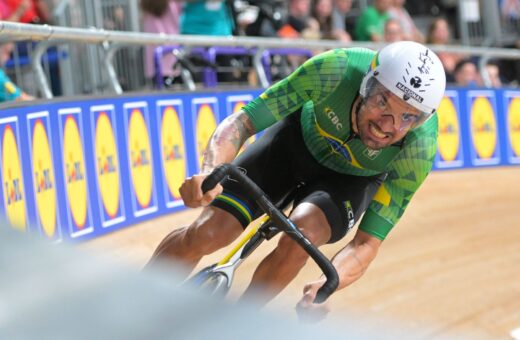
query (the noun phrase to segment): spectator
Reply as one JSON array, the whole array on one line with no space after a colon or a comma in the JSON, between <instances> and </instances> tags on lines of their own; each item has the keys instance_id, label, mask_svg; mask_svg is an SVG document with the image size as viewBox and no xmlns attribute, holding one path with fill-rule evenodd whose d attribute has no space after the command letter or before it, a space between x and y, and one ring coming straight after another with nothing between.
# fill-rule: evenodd
<instances>
[{"instance_id":1,"label":"spectator","mask_svg":"<svg viewBox=\"0 0 520 340\"><path fill-rule=\"evenodd\" d=\"M143 11L143 30L150 33L179 34L179 19L181 11L181 5L175 1L167 0L141 0L141 7ZM171 86L178 75L174 70L176 60L173 54L167 54L162 58L161 71L164 79L161 79L166 87ZM147 45L145 49L144 62L145 60L145 75L148 80L153 79L155 74L154 55L155 46Z\"/></svg>"},{"instance_id":2,"label":"spectator","mask_svg":"<svg viewBox=\"0 0 520 340\"><path fill-rule=\"evenodd\" d=\"M348 13L349 13L352 7L352 0L334 0L334 5L332 15L332 34L334 38L343 42L348 43L352 41L352 38L349 32L347 32L346 22Z\"/></svg>"},{"instance_id":3,"label":"spectator","mask_svg":"<svg viewBox=\"0 0 520 340\"><path fill-rule=\"evenodd\" d=\"M229 36L233 34L234 24L230 9L227 5L226 1L222 0L196 0L185 2L182 11L180 19L180 30L181 34L205 35L224 36Z\"/></svg>"},{"instance_id":4,"label":"spectator","mask_svg":"<svg viewBox=\"0 0 520 340\"><path fill-rule=\"evenodd\" d=\"M428 44L448 45L452 44L450 27L447 20L441 17L438 17L433 20L430 25L428 30L427 39ZM449 52L439 52L438 55L444 67L446 73L447 81L452 83L454 80L454 73L455 65L463 58L460 54Z\"/></svg>"},{"instance_id":5,"label":"spectator","mask_svg":"<svg viewBox=\"0 0 520 340\"><path fill-rule=\"evenodd\" d=\"M507 20L516 19L520 19L520 0L501 0L500 8L501 8L502 17Z\"/></svg>"},{"instance_id":6,"label":"spectator","mask_svg":"<svg viewBox=\"0 0 520 340\"><path fill-rule=\"evenodd\" d=\"M395 42L405 40L404 32L403 31L400 22L395 19L390 18L385 24L384 29L384 41L388 43L393 42Z\"/></svg>"},{"instance_id":7,"label":"spectator","mask_svg":"<svg viewBox=\"0 0 520 340\"><path fill-rule=\"evenodd\" d=\"M254 36L275 37L278 35L278 31L285 23L287 15L287 3L283 0L265 0L257 3L253 6L248 7L257 7L257 16L253 22L245 28L245 34L249 36ZM255 10L248 9L250 12Z\"/></svg>"},{"instance_id":8,"label":"spectator","mask_svg":"<svg viewBox=\"0 0 520 340\"><path fill-rule=\"evenodd\" d=\"M486 64L485 69L489 82L489 86L494 88L498 88L502 87L502 81L500 75L500 70L499 63L495 60L491 60Z\"/></svg>"},{"instance_id":9,"label":"spectator","mask_svg":"<svg viewBox=\"0 0 520 340\"><path fill-rule=\"evenodd\" d=\"M10 57L11 52L14 46L13 43L6 43L0 46L0 62L2 66L0 69L0 102L10 101L14 100L18 101L25 100L31 100L34 98L24 92L13 83L5 73L3 69L3 66Z\"/></svg>"},{"instance_id":10,"label":"spectator","mask_svg":"<svg viewBox=\"0 0 520 340\"><path fill-rule=\"evenodd\" d=\"M50 23L50 12L47 3L43 0L11 0L7 1L0 1L0 16L2 20L24 23L41 24Z\"/></svg>"},{"instance_id":11,"label":"spectator","mask_svg":"<svg viewBox=\"0 0 520 340\"><path fill-rule=\"evenodd\" d=\"M481 79L476 65L469 59L461 59L456 65L454 69L454 77L456 85L466 87L470 87L481 86Z\"/></svg>"},{"instance_id":12,"label":"spectator","mask_svg":"<svg viewBox=\"0 0 520 340\"><path fill-rule=\"evenodd\" d=\"M317 22L319 29L319 38L324 39L335 39L334 35L333 37L332 22L333 0L315 0L312 9L312 16Z\"/></svg>"},{"instance_id":13,"label":"spectator","mask_svg":"<svg viewBox=\"0 0 520 340\"><path fill-rule=\"evenodd\" d=\"M289 14L287 22L278 32L278 35L283 38L319 38L319 25L317 21L311 17L310 13L311 11L311 0L290 0L289 5Z\"/></svg>"},{"instance_id":14,"label":"spectator","mask_svg":"<svg viewBox=\"0 0 520 340\"><path fill-rule=\"evenodd\" d=\"M384 28L385 23L389 18L389 10L392 4L392 0L375 0L374 6L368 6L361 14L356 23L355 30L355 34L356 40L379 42L383 40Z\"/></svg>"},{"instance_id":15,"label":"spectator","mask_svg":"<svg viewBox=\"0 0 520 340\"><path fill-rule=\"evenodd\" d=\"M412 18L404 6L407 0L393 0L393 4L389 11L390 17L398 21L402 29L404 35L402 40L410 40L418 42L424 42L424 36L417 27L414 22Z\"/></svg>"}]
</instances>

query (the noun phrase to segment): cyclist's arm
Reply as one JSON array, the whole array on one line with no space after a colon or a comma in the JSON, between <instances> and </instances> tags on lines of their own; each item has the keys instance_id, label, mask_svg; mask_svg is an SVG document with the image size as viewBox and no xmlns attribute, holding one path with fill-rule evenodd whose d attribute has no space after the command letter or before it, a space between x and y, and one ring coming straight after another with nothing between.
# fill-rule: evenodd
<instances>
[{"instance_id":1,"label":"cyclist's arm","mask_svg":"<svg viewBox=\"0 0 520 340\"><path fill-rule=\"evenodd\" d=\"M370 264L374 259L382 242L381 240L361 230L358 230L354 238L341 250L333 258L332 262L338 273L339 277L339 283L338 290L347 286L359 279L365 272Z\"/></svg>"},{"instance_id":2,"label":"cyclist's arm","mask_svg":"<svg viewBox=\"0 0 520 340\"><path fill-rule=\"evenodd\" d=\"M365 272L370 264L376 256L382 241L371 235L360 230L358 230L354 238L341 250L333 258L332 263L336 269L339 277L339 283L337 291L348 286L360 278ZM315 304L314 302L317 292L326 282L326 278L322 275L318 280L309 283L305 285L302 298L297 305L296 309L301 320L306 321L318 321L324 318L330 311L330 307L327 300L325 303Z\"/></svg>"},{"instance_id":3,"label":"cyclist's arm","mask_svg":"<svg viewBox=\"0 0 520 340\"><path fill-rule=\"evenodd\" d=\"M207 206L215 197L221 193L224 188L219 184L211 190L203 194L201 187L202 183L209 173L219 164L231 162L237 154L240 148L248 138L255 133L249 118L242 110L229 116L220 123L211 137L204 152L203 161L200 173L187 178L185 180L179 189L180 194L186 206L193 208L203 206Z\"/></svg>"},{"instance_id":4,"label":"cyclist's arm","mask_svg":"<svg viewBox=\"0 0 520 340\"><path fill-rule=\"evenodd\" d=\"M358 228L382 240L384 240L390 231L401 218L409 203L430 172L432 167L437 147L437 117L435 116L420 128L420 131L415 131L408 136L406 143L399 155L394 159L387 169L388 176L378 190L363 217Z\"/></svg>"},{"instance_id":5,"label":"cyclist's arm","mask_svg":"<svg viewBox=\"0 0 520 340\"><path fill-rule=\"evenodd\" d=\"M210 139L204 152L203 161L201 172L205 173L209 173L219 164L231 162L236 156L238 152L247 139L256 133L249 117L244 111L240 110L240 111L225 118L218 126Z\"/></svg>"}]
</instances>

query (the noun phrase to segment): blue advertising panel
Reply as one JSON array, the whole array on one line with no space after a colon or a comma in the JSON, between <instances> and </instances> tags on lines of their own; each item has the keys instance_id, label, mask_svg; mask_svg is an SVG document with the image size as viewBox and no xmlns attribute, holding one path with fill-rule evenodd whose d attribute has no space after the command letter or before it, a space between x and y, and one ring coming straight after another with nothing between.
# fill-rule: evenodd
<instances>
[{"instance_id":1,"label":"blue advertising panel","mask_svg":"<svg viewBox=\"0 0 520 340\"><path fill-rule=\"evenodd\" d=\"M150 129L148 105L146 101L138 101L124 103L123 107L127 150L128 168L130 175L131 200L134 217L139 217L158 211L158 204L153 163L153 158L150 135ZM120 149L120 153L124 152Z\"/></svg>"},{"instance_id":2,"label":"blue advertising panel","mask_svg":"<svg viewBox=\"0 0 520 340\"><path fill-rule=\"evenodd\" d=\"M259 95L261 90L175 94L167 93L132 95L110 98L87 98L83 100L45 103L33 103L29 106L4 109L0 124L0 177L1 181L0 212L16 229L38 231L43 237L57 241L63 239L84 240L149 219L185 208L178 190L185 178L199 171L203 152L218 123L241 108ZM438 150L433 169L449 169L510 164L520 164L520 91L500 90L448 89L438 111L439 125Z\"/></svg>"},{"instance_id":3,"label":"blue advertising panel","mask_svg":"<svg viewBox=\"0 0 520 340\"><path fill-rule=\"evenodd\" d=\"M218 100L217 96L208 96L206 97L197 97L191 98L191 107L192 129L191 133L195 136L195 156L196 154L195 167L197 173L200 170L202 165L203 153L211 136L216 128L218 123L220 122L220 118Z\"/></svg>"},{"instance_id":4,"label":"blue advertising panel","mask_svg":"<svg viewBox=\"0 0 520 340\"><path fill-rule=\"evenodd\" d=\"M20 152L20 143L19 122L17 116L12 116L0 119L0 137L1 145L0 149L1 171L0 170L2 185L3 213L7 220L14 228L27 231L29 224L27 209L27 200L23 170L24 168Z\"/></svg>"},{"instance_id":5,"label":"blue advertising panel","mask_svg":"<svg viewBox=\"0 0 520 340\"><path fill-rule=\"evenodd\" d=\"M27 122L30 164L32 183L32 190L36 215L33 222L42 235L49 239L57 241L61 239L61 235L59 205L57 199L56 180L52 150L53 135L50 129L49 116L49 111L43 111L30 113L26 115Z\"/></svg>"},{"instance_id":6,"label":"blue advertising panel","mask_svg":"<svg viewBox=\"0 0 520 340\"><path fill-rule=\"evenodd\" d=\"M503 109L505 120L505 126L507 139L505 143L507 146L507 161L511 164L520 164L520 91L503 91Z\"/></svg>"},{"instance_id":7,"label":"blue advertising panel","mask_svg":"<svg viewBox=\"0 0 520 340\"><path fill-rule=\"evenodd\" d=\"M86 170L85 136L82 109L78 107L63 108L58 110L59 140L61 161L63 173L62 178L66 200L65 204L67 229L69 236L74 238L86 235L94 231L94 224L92 214L92 205L90 199L90 179Z\"/></svg>"},{"instance_id":8,"label":"blue advertising panel","mask_svg":"<svg viewBox=\"0 0 520 340\"><path fill-rule=\"evenodd\" d=\"M125 212L121 178L121 162L119 158L119 151L117 135L117 128L115 116L115 106L110 105L98 105L90 107L91 119L91 142L93 145L93 150L95 163L97 191L97 198L102 227L109 227L124 222L126 218Z\"/></svg>"},{"instance_id":9,"label":"blue advertising panel","mask_svg":"<svg viewBox=\"0 0 520 340\"><path fill-rule=\"evenodd\" d=\"M185 117L183 101L179 99L165 99L156 101L157 131L155 135L159 140L161 160L160 163L161 174L163 178L162 185L162 189L165 199L165 204L167 208L175 208L182 207L183 203L179 191L180 187L187 175L189 170L188 165L186 140L185 135Z\"/></svg>"},{"instance_id":10,"label":"blue advertising panel","mask_svg":"<svg viewBox=\"0 0 520 340\"><path fill-rule=\"evenodd\" d=\"M462 141L460 106L460 101L458 91L448 90L445 95L437 111L439 129L438 140L438 150L433 167L438 169L455 168L460 168L464 166L464 151Z\"/></svg>"},{"instance_id":11,"label":"blue advertising panel","mask_svg":"<svg viewBox=\"0 0 520 340\"><path fill-rule=\"evenodd\" d=\"M470 159L472 164L476 166L491 165L497 165L501 163L500 152L500 141L496 99L495 92L491 90L468 90L466 96L466 101L468 116L468 126L470 134Z\"/></svg>"}]
</instances>

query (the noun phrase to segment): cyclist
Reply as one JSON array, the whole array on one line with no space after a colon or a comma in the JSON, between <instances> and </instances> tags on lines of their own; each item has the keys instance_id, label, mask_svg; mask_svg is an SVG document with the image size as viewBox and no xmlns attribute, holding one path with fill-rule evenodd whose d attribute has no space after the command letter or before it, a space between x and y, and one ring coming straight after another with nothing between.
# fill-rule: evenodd
<instances>
[{"instance_id":1,"label":"cyclist","mask_svg":"<svg viewBox=\"0 0 520 340\"><path fill-rule=\"evenodd\" d=\"M159 245L149 263L165 258L181 259L193 268L201 258L232 242L250 222L260 215L260 210L237 183L230 178L203 196L200 188L203 180L218 164L232 161L244 170L267 194L275 203L288 193L295 191L291 219L316 246L337 242L363 217L354 238L332 259L341 280L338 289L344 288L362 276L375 257L382 242L402 215L413 195L430 172L437 146L437 119L435 111L444 95L445 75L441 62L431 50L419 43L403 41L388 45L377 52L363 48L346 48L330 50L310 59L289 76L271 87L237 113L223 120L212 136L205 151L201 172L185 180L179 191L187 207L205 207L198 218L189 226L173 230ZM243 297L252 297L254 293L262 292L266 302L282 290L297 275L309 256L286 235L282 235L276 248L260 263ZM314 305L312 301L318 289L324 282L324 278L307 285L298 306L300 311L326 313L327 305ZM240 148L249 137L267 128L266 132L235 159Z\"/></svg>"}]
</instances>

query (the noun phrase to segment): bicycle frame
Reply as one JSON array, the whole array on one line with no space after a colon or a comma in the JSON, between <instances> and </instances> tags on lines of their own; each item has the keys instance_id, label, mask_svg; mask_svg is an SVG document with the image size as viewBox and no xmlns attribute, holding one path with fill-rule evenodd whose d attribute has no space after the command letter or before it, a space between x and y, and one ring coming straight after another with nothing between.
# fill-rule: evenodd
<instances>
[{"instance_id":1,"label":"bicycle frame","mask_svg":"<svg viewBox=\"0 0 520 340\"><path fill-rule=\"evenodd\" d=\"M299 244L310 256L322 270L327 279L325 283L317 292L315 302L319 303L325 301L337 288L339 281L338 275L333 265L301 232L293 222L270 201L262 190L234 165L230 164L222 164L214 170L202 183L202 189L204 193L212 189L226 176L231 176L242 184L247 193L258 205L266 213L267 217L260 226L254 228L246 234L232 250L219 262L204 269L188 280L198 286L203 286L207 284L214 293L218 292L222 293L228 291L231 285L235 270L253 250L257 248L264 240L272 238L279 230L283 232Z\"/></svg>"}]
</instances>

